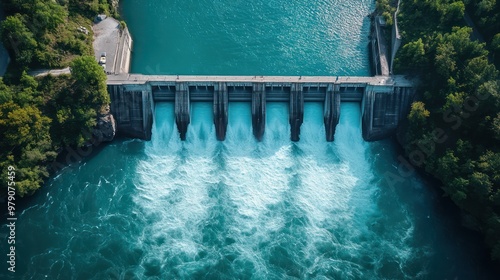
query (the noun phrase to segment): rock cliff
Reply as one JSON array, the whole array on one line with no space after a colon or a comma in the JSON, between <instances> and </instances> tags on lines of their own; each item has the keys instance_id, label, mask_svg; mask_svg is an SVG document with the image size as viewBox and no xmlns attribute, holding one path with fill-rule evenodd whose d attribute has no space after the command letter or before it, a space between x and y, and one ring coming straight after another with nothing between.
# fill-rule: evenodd
<instances>
[{"instance_id":1,"label":"rock cliff","mask_svg":"<svg viewBox=\"0 0 500 280\"><path fill-rule=\"evenodd\" d=\"M113 116L110 112L110 108L108 104L101 113L99 113L97 122L96 126L93 131L92 134L95 140L99 142L108 142L113 140L116 133L116 125L115 120Z\"/></svg>"}]
</instances>

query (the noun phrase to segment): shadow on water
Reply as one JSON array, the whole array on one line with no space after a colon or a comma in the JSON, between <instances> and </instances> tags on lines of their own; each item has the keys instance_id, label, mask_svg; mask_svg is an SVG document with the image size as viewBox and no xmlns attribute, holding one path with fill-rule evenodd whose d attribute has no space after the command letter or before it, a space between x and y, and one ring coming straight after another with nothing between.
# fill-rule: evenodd
<instances>
[{"instance_id":1,"label":"shadow on water","mask_svg":"<svg viewBox=\"0 0 500 280\"><path fill-rule=\"evenodd\" d=\"M402 176L403 167L397 157L404 153L393 139L370 143L373 167L378 174L382 174L377 183L380 189L378 196L378 203L383 212L373 220L372 229L379 234L389 235L403 223L407 224L409 230L408 232L413 238L406 238L405 245L410 248L408 260L401 268L405 273L415 277L421 266L425 266L425 277L436 279L454 277L460 279L494 279L500 274L500 270L491 260L480 233L466 228L462 225L463 219L461 211L448 197L444 197L440 182L421 173L416 169L409 175ZM406 209L406 213L399 213L392 210L398 207ZM418 213L418 215L409 216L409 213Z\"/></svg>"},{"instance_id":2,"label":"shadow on water","mask_svg":"<svg viewBox=\"0 0 500 280\"><path fill-rule=\"evenodd\" d=\"M23 277L36 279L44 277L69 279L73 275L89 279L93 277L108 278L121 275L122 270L118 271L117 267L125 268L134 266L142 256L142 249L136 245L130 246L131 242L130 236L138 232L137 224L129 222L133 219L140 219L133 210L127 207L135 194L135 181L128 175L132 174L138 159L144 158L144 141L119 139L101 148L90 156L59 171L34 196L27 198L18 204L16 208L17 219L16 226L16 252L17 258L16 269ZM7 228L2 227L2 236Z\"/></svg>"}]
</instances>

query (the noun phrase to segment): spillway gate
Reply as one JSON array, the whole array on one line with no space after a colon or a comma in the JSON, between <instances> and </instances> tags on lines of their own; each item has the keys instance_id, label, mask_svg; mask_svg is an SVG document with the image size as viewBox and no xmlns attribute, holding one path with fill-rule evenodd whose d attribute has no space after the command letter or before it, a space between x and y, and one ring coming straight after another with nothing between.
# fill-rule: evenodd
<instances>
[{"instance_id":1,"label":"spillway gate","mask_svg":"<svg viewBox=\"0 0 500 280\"><path fill-rule=\"evenodd\" d=\"M111 97L111 110L115 117L118 133L126 136L144 139L150 139L155 102L175 102L175 120L181 140L185 140L190 120L190 102L213 102L213 117L217 139L221 141L225 139L228 122L228 112L229 102L251 102L252 124L253 133L256 139L261 140L265 132L266 102L289 102L290 137L292 141L299 141L304 112L304 102L324 102L324 118L326 141L333 141L336 127L339 121L341 102L361 102L362 114L362 135L365 140L372 141L385 138L393 134L400 123L407 115L413 98L413 87L411 82L401 76L385 76L363 77L339 76L195 76L121 74L108 76L108 91Z\"/></svg>"}]
</instances>

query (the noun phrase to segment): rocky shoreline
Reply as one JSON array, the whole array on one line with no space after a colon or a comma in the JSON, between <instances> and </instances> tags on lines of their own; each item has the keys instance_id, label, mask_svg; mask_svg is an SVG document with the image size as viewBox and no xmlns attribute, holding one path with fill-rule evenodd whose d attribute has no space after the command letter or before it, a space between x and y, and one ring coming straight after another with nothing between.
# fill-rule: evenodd
<instances>
[{"instance_id":1,"label":"rocky shoreline","mask_svg":"<svg viewBox=\"0 0 500 280\"><path fill-rule=\"evenodd\" d=\"M92 132L92 137L98 142L109 142L113 140L116 134L116 124L115 120L113 116L110 112L110 107L108 104L103 111L104 112L99 113L97 118L97 122L96 126Z\"/></svg>"}]
</instances>

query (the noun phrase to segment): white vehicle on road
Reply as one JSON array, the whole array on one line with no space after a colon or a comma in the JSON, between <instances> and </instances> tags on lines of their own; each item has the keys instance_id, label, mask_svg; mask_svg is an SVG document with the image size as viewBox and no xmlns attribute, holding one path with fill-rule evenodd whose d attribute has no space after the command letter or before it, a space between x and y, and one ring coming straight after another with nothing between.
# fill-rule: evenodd
<instances>
[{"instance_id":1,"label":"white vehicle on road","mask_svg":"<svg viewBox=\"0 0 500 280\"><path fill-rule=\"evenodd\" d=\"M103 54L102 52L99 60L99 64L104 65L106 64L106 52L103 52Z\"/></svg>"}]
</instances>

